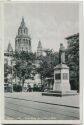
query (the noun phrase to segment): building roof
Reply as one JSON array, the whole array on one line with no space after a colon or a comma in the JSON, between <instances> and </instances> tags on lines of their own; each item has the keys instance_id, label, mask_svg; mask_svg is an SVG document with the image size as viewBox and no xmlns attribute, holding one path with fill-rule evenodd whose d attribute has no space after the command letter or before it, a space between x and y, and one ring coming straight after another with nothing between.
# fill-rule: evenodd
<instances>
[{"instance_id":1,"label":"building roof","mask_svg":"<svg viewBox=\"0 0 84 125\"><path fill-rule=\"evenodd\" d=\"M79 37L79 33L72 35L65 38L66 39L68 40L76 37L76 38Z\"/></svg>"}]
</instances>

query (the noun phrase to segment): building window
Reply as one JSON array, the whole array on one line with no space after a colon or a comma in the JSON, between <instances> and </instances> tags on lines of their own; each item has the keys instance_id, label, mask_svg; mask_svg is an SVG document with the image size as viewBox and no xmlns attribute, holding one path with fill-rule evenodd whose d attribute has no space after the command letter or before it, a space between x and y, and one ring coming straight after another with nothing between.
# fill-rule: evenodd
<instances>
[{"instance_id":1,"label":"building window","mask_svg":"<svg viewBox=\"0 0 84 125\"><path fill-rule=\"evenodd\" d=\"M56 80L60 80L61 78L61 74L59 73L57 74L55 74L55 78Z\"/></svg>"},{"instance_id":2,"label":"building window","mask_svg":"<svg viewBox=\"0 0 84 125\"><path fill-rule=\"evenodd\" d=\"M63 79L68 79L68 73L63 73Z\"/></svg>"}]
</instances>

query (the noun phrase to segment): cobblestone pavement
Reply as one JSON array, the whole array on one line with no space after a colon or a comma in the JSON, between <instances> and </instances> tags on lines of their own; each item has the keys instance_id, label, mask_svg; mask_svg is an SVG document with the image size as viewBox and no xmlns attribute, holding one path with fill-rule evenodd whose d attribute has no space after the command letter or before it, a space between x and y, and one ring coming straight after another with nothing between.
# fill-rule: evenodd
<instances>
[{"instance_id":1,"label":"cobblestone pavement","mask_svg":"<svg viewBox=\"0 0 84 125\"><path fill-rule=\"evenodd\" d=\"M41 96L43 95L39 92L29 92L25 93L24 92L20 93L5 93L5 119L12 119L19 120L17 119L26 120L36 119L40 120L38 119L45 120L45 119L47 120L51 119L60 120L78 120L79 118L79 95L71 96L59 97L45 96Z\"/></svg>"}]
</instances>

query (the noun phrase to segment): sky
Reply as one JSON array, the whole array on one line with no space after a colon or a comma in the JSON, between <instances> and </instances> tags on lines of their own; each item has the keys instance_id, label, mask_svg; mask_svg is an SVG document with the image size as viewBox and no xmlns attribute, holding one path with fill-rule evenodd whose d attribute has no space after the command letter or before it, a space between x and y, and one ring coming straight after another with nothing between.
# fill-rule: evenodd
<instances>
[{"instance_id":1,"label":"sky","mask_svg":"<svg viewBox=\"0 0 84 125\"><path fill-rule=\"evenodd\" d=\"M4 6L4 40L5 38L4 44L4 48L6 51L9 41L14 49L15 47L15 38L23 16L25 21L27 28L28 26L28 34L30 35L32 42L32 50L35 51L36 51L38 43L39 39L40 40L44 49L47 48L55 50L53 51L58 51L60 46L60 43L63 43L66 49L67 45L67 42L65 38L71 35L75 34L79 32L79 4L77 3L58 3L54 2L50 3L42 3L44 2L36 3L17 3L11 2L13 3L6 3Z\"/></svg>"},{"instance_id":2,"label":"sky","mask_svg":"<svg viewBox=\"0 0 84 125\"><path fill-rule=\"evenodd\" d=\"M0 2L0 42L2 39L2 7ZM1 41L0 43L1 45Z\"/></svg>"}]
</instances>

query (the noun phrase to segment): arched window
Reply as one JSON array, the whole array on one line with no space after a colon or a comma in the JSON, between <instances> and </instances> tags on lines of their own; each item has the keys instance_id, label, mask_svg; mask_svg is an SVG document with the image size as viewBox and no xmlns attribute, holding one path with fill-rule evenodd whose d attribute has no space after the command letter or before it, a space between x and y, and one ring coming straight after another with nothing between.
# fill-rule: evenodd
<instances>
[{"instance_id":1,"label":"arched window","mask_svg":"<svg viewBox=\"0 0 84 125\"><path fill-rule=\"evenodd\" d=\"M28 39L26 39L26 43L28 44Z\"/></svg>"},{"instance_id":2,"label":"arched window","mask_svg":"<svg viewBox=\"0 0 84 125\"><path fill-rule=\"evenodd\" d=\"M22 29L20 29L20 33L22 34Z\"/></svg>"},{"instance_id":3,"label":"arched window","mask_svg":"<svg viewBox=\"0 0 84 125\"><path fill-rule=\"evenodd\" d=\"M23 39L23 42L25 42L25 39Z\"/></svg>"},{"instance_id":4,"label":"arched window","mask_svg":"<svg viewBox=\"0 0 84 125\"><path fill-rule=\"evenodd\" d=\"M18 45L19 43L19 38L18 40Z\"/></svg>"},{"instance_id":5,"label":"arched window","mask_svg":"<svg viewBox=\"0 0 84 125\"><path fill-rule=\"evenodd\" d=\"M16 45L17 43L17 38L16 40Z\"/></svg>"},{"instance_id":6,"label":"arched window","mask_svg":"<svg viewBox=\"0 0 84 125\"><path fill-rule=\"evenodd\" d=\"M19 39L19 42L21 42L21 39Z\"/></svg>"},{"instance_id":7,"label":"arched window","mask_svg":"<svg viewBox=\"0 0 84 125\"><path fill-rule=\"evenodd\" d=\"M24 28L24 35L26 33Z\"/></svg>"},{"instance_id":8,"label":"arched window","mask_svg":"<svg viewBox=\"0 0 84 125\"><path fill-rule=\"evenodd\" d=\"M31 47L31 41L29 39L29 44Z\"/></svg>"}]
</instances>

